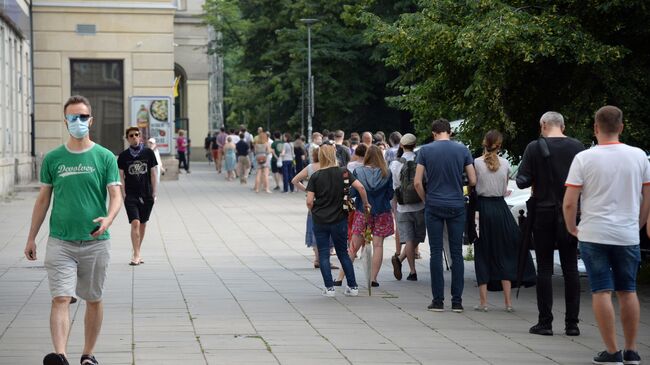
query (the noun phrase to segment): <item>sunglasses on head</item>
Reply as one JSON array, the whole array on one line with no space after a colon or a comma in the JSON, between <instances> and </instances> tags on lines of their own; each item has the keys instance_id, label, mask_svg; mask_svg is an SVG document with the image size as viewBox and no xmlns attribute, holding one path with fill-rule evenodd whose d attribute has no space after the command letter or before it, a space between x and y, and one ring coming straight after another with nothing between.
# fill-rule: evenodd
<instances>
[{"instance_id":1,"label":"sunglasses on head","mask_svg":"<svg viewBox=\"0 0 650 365\"><path fill-rule=\"evenodd\" d=\"M82 122L87 122L91 117L91 115L87 114L66 114L65 117L68 122L72 122L78 119Z\"/></svg>"},{"instance_id":2,"label":"sunglasses on head","mask_svg":"<svg viewBox=\"0 0 650 365\"><path fill-rule=\"evenodd\" d=\"M128 134L129 139L130 138L134 137L138 137L140 134L136 132L137 133L132 133Z\"/></svg>"},{"instance_id":3,"label":"sunglasses on head","mask_svg":"<svg viewBox=\"0 0 650 365\"><path fill-rule=\"evenodd\" d=\"M331 140L327 140L323 142L322 145L335 145L335 142Z\"/></svg>"}]
</instances>

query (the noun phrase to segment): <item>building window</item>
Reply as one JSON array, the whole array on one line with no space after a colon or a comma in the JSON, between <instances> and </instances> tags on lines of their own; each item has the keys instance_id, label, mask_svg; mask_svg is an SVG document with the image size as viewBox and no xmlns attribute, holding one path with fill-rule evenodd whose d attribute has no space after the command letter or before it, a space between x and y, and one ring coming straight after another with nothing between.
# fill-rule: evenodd
<instances>
[{"instance_id":1,"label":"building window","mask_svg":"<svg viewBox=\"0 0 650 365\"><path fill-rule=\"evenodd\" d=\"M92 112L94 119L90 132L92 140L107 148L116 154L123 150L124 108L123 65L122 60L71 60L71 88L72 94L79 94L88 98L92 106Z\"/></svg>"}]
</instances>

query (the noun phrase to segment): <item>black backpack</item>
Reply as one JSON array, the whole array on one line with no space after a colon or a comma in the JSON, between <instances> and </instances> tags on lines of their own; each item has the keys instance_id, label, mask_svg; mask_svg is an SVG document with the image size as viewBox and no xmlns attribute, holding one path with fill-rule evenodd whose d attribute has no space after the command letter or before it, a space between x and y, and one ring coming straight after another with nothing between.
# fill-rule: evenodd
<instances>
[{"instance_id":1,"label":"black backpack","mask_svg":"<svg viewBox=\"0 0 650 365\"><path fill-rule=\"evenodd\" d=\"M399 179L400 181L400 186L396 189L395 193L398 203L402 205L407 204L414 204L422 202L414 186L414 178L417 164L414 160L406 161L402 156L399 160L403 165L400 171Z\"/></svg>"}]
</instances>

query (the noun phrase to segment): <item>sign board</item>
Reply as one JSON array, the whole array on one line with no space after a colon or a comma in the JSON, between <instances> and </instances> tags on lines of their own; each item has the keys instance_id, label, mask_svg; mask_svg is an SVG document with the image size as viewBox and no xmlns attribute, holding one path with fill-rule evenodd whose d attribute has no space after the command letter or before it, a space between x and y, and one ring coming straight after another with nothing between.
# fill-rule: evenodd
<instances>
[{"instance_id":1,"label":"sign board","mask_svg":"<svg viewBox=\"0 0 650 365\"><path fill-rule=\"evenodd\" d=\"M139 127L142 140L144 143L150 138L155 138L159 151L161 155L171 154L173 149L173 106L171 97L134 96L130 98L130 125Z\"/></svg>"}]
</instances>

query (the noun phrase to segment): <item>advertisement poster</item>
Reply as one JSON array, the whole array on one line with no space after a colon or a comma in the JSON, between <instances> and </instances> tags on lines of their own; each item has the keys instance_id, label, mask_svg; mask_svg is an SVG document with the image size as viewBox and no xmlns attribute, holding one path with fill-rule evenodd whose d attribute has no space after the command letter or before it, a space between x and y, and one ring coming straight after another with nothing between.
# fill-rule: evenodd
<instances>
[{"instance_id":1,"label":"advertisement poster","mask_svg":"<svg viewBox=\"0 0 650 365\"><path fill-rule=\"evenodd\" d=\"M141 97L135 96L130 98L131 110L131 125L139 127L141 136L143 142L145 142L150 138L155 138L159 151L161 155L171 154L173 149L172 141L173 139L173 106L171 97Z\"/></svg>"}]
</instances>

